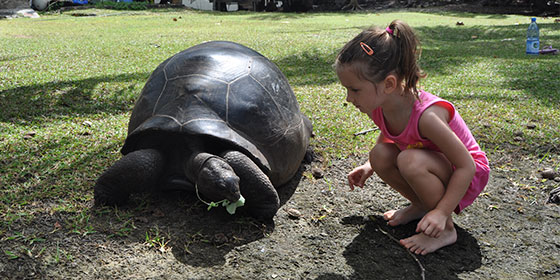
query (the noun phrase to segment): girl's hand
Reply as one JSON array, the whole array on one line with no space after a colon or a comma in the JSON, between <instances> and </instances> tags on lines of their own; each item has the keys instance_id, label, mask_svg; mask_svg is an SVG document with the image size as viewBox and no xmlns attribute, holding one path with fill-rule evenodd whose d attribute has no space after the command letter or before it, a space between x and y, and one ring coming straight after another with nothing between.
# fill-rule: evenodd
<instances>
[{"instance_id":1,"label":"girl's hand","mask_svg":"<svg viewBox=\"0 0 560 280\"><path fill-rule=\"evenodd\" d=\"M416 232L421 232L428 236L434 238L438 238L445 229L447 220L450 217L442 211L436 208L427 213L420 221L417 226Z\"/></svg>"},{"instance_id":2,"label":"girl's hand","mask_svg":"<svg viewBox=\"0 0 560 280\"><path fill-rule=\"evenodd\" d=\"M365 164L355 168L348 175L348 179L349 185L351 190L354 190L354 187L357 186L363 189L366 179L373 175L373 170L369 162L365 163Z\"/></svg>"}]
</instances>

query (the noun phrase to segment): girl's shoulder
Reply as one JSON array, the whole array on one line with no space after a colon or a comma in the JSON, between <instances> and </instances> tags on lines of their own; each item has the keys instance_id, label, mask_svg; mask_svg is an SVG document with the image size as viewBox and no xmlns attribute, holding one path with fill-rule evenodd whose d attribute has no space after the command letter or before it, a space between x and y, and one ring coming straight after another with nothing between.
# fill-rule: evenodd
<instances>
[{"instance_id":1,"label":"girl's shoulder","mask_svg":"<svg viewBox=\"0 0 560 280\"><path fill-rule=\"evenodd\" d=\"M455 114L455 109L454 105L450 102L446 100L428 92L421 90L419 93L419 99L417 103L416 109L420 115L427 111L441 111L440 107L444 109L449 113L448 120L453 118Z\"/></svg>"},{"instance_id":2,"label":"girl's shoulder","mask_svg":"<svg viewBox=\"0 0 560 280\"><path fill-rule=\"evenodd\" d=\"M429 92L423 90L419 90L419 94L418 95L420 104L421 103L431 103L439 101L443 101L448 102L448 101L436 95Z\"/></svg>"}]
</instances>

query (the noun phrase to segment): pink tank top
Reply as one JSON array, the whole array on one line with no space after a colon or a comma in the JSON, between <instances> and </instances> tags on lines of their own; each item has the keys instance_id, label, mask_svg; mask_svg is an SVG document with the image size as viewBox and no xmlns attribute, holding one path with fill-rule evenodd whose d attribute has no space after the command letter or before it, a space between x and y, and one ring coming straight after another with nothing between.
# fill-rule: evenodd
<instances>
[{"instance_id":1,"label":"pink tank top","mask_svg":"<svg viewBox=\"0 0 560 280\"><path fill-rule=\"evenodd\" d=\"M429 140L421 137L418 128L418 122L423 112L429 107L433 105L441 106L447 109L450 115L449 126L463 143L466 147L472 156L476 166L476 172L464 196L454 210L455 213L460 213L463 209L471 204L481 192L488 182L490 169L486 155L480 148L464 121L451 103L429 93L424 91L420 91L419 100L415 101L409 121L405 129L398 135L391 135L386 126L381 107L374 110L370 117L380 129L389 143L395 143L402 150L414 148L424 149L428 149L440 152L439 148Z\"/></svg>"},{"instance_id":2,"label":"pink tank top","mask_svg":"<svg viewBox=\"0 0 560 280\"><path fill-rule=\"evenodd\" d=\"M402 150L413 148L422 148L440 152L439 148L428 139L421 137L418 128L419 119L424 111L429 107L436 104L447 109L450 115L449 126L463 143L471 154L474 159L486 158L485 154L480 148L466 124L454 107L451 103L425 91L420 91L419 97L420 101L415 101L409 121L405 129L398 135L391 135L387 128L383 115L382 109L378 108L372 112L371 118L380 129L385 137L396 144Z\"/></svg>"}]
</instances>

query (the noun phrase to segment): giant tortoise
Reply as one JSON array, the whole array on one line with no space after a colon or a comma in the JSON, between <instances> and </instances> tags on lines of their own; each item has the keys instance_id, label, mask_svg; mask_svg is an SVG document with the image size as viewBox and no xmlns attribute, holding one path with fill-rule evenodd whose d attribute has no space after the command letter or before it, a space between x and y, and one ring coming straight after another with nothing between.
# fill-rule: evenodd
<instances>
[{"instance_id":1,"label":"giant tortoise","mask_svg":"<svg viewBox=\"0 0 560 280\"><path fill-rule=\"evenodd\" d=\"M128 135L121 151L124 156L102 174L97 181L94 190L96 204L107 205L124 204L131 193L162 189L188 189L195 192L206 201L221 201L239 202L242 197L245 201L244 208L249 215L261 218L271 218L276 214L280 203L276 188L286 183L296 174L308 149L312 126L308 118L301 113L295 96L282 72L270 61L258 52L236 43L223 41L213 41L196 45L169 58L158 66L148 79L134 108L128 126Z\"/></svg>"}]
</instances>

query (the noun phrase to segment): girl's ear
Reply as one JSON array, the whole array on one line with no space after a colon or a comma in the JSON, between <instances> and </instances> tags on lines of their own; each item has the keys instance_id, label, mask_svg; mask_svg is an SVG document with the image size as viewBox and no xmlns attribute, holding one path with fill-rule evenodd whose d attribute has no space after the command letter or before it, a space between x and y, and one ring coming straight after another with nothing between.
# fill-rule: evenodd
<instances>
[{"instance_id":1,"label":"girl's ear","mask_svg":"<svg viewBox=\"0 0 560 280\"><path fill-rule=\"evenodd\" d=\"M398 80L396 76L392 74L390 74L383 80L384 88L385 93L391 93L395 91L398 87Z\"/></svg>"}]
</instances>

